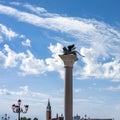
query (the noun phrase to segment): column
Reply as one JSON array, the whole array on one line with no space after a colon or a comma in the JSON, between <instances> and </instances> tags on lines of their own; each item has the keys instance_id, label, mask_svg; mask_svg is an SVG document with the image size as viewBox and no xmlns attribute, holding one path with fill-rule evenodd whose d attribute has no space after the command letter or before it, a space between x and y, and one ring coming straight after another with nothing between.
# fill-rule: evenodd
<instances>
[{"instance_id":1,"label":"column","mask_svg":"<svg viewBox=\"0 0 120 120\"><path fill-rule=\"evenodd\" d=\"M59 55L61 59L62 59L64 63L65 73L65 78L64 93L64 120L73 120L73 73L72 69L73 71L73 66L74 62L78 60L76 55L72 54L69 54L65 55Z\"/></svg>"}]
</instances>

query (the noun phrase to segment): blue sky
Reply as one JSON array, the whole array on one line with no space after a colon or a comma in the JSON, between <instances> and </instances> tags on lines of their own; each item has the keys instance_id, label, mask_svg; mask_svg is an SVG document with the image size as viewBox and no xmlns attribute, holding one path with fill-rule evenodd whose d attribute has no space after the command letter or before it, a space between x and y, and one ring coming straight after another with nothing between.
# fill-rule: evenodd
<instances>
[{"instance_id":1,"label":"blue sky","mask_svg":"<svg viewBox=\"0 0 120 120\"><path fill-rule=\"evenodd\" d=\"M21 99L23 104L29 104L30 106L28 113L21 116L33 117L31 118L37 117L40 119L45 120L46 108L48 98L50 99L52 107L52 113L54 118L57 112L60 114L64 112L64 74L64 70L63 63L58 55L63 53L62 47L72 44L75 44L77 51L86 56L87 57L82 58L78 56L79 60L74 65L73 73L74 109L74 115L78 114L81 116L87 115L88 117L95 118L115 118L115 120L119 120L120 116L119 114L120 108L120 55L119 51L120 47L120 15L119 17L120 6L119 8L120 0L68 0L58 0L60 1L52 0L28 0L30 1L19 0L15 1L11 0L0 0L0 101L1 105L0 110L0 117L6 113L13 118L17 118L17 114L14 114L11 109L11 105L17 103L17 99Z\"/></svg>"}]
</instances>

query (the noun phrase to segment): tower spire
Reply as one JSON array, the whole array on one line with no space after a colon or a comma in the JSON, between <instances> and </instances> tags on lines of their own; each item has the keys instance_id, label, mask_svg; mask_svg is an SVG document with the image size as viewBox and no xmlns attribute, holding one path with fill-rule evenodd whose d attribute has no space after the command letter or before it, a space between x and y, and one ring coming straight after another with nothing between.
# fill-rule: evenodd
<instances>
[{"instance_id":1,"label":"tower spire","mask_svg":"<svg viewBox=\"0 0 120 120\"><path fill-rule=\"evenodd\" d=\"M47 111L51 111L51 109L50 100L48 98L47 110Z\"/></svg>"},{"instance_id":2,"label":"tower spire","mask_svg":"<svg viewBox=\"0 0 120 120\"><path fill-rule=\"evenodd\" d=\"M50 100L48 98L48 103L46 109L46 120L51 120L51 109Z\"/></svg>"}]
</instances>

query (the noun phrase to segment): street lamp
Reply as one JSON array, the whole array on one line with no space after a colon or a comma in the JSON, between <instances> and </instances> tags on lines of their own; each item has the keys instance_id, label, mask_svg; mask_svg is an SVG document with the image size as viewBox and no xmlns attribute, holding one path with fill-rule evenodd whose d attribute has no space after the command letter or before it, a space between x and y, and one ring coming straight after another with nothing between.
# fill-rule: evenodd
<instances>
[{"instance_id":1,"label":"street lamp","mask_svg":"<svg viewBox=\"0 0 120 120\"><path fill-rule=\"evenodd\" d=\"M18 120L20 120L20 113L27 113L29 106L30 105L24 105L25 109L24 111L20 106L21 106L21 102L22 102L19 98L18 103L18 105L13 104L12 107L12 109L14 113L18 113Z\"/></svg>"},{"instance_id":2,"label":"street lamp","mask_svg":"<svg viewBox=\"0 0 120 120\"><path fill-rule=\"evenodd\" d=\"M85 113L85 120L87 120L87 115Z\"/></svg>"},{"instance_id":3,"label":"street lamp","mask_svg":"<svg viewBox=\"0 0 120 120\"><path fill-rule=\"evenodd\" d=\"M10 119L9 115L8 117L6 113L4 118L3 116L2 119L3 120L9 120Z\"/></svg>"}]
</instances>

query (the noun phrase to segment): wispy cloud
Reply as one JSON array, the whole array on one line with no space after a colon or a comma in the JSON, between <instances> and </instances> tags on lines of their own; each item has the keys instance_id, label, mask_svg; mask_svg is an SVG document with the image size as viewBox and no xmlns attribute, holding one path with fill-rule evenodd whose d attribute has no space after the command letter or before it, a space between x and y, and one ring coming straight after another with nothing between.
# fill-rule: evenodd
<instances>
[{"instance_id":1,"label":"wispy cloud","mask_svg":"<svg viewBox=\"0 0 120 120\"><path fill-rule=\"evenodd\" d=\"M119 92L120 90L120 85L109 85L111 86L103 87L99 87L95 88L96 91L101 92L107 92L105 91L110 92L112 92L110 93L115 92Z\"/></svg>"},{"instance_id":2,"label":"wispy cloud","mask_svg":"<svg viewBox=\"0 0 120 120\"><path fill-rule=\"evenodd\" d=\"M0 63L1 66L6 68L9 67L16 67L16 66L18 63L19 59L23 58L24 54L22 53L18 54L14 51L10 49L8 45L5 44L4 47L3 51L0 51L0 55L1 65Z\"/></svg>"},{"instance_id":3,"label":"wispy cloud","mask_svg":"<svg viewBox=\"0 0 120 120\"><path fill-rule=\"evenodd\" d=\"M120 32L116 30L111 26L103 22L100 22L96 20L92 19L75 18L52 14L43 9L42 14L46 13L45 14L45 15L49 14L52 16L43 16L20 11L14 8L3 5L0 5L0 14L4 14L15 18L22 22L28 23L33 25L61 33L64 33L68 35L75 40L76 47L79 48L79 52L85 56L82 60L83 65L81 66L77 64L76 65L78 69L76 71L76 76L85 76L83 77L93 76L98 78L102 78L113 79L118 81L120 77L120 56L119 52L120 44L119 38L120 40ZM38 74L50 71L56 71L56 68L60 69L59 70L59 72L62 76L61 67L59 66L63 65L58 56L59 51L55 53L52 49L56 49L58 50L62 49L61 45L52 45L48 48L51 52L52 57L44 60L38 59L36 59L34 55L29 51L28 51L26 55L24 53L24 58L21 63L20 69L26 73L31 74L36 73L34 74ZM41 11L35 7L31 5L27 4L26 7L34 11L39 12ZM38 62L39 64L37 65L34 63ZM46 68L46 64L48 65L47 70ZM41 68L36 67L41 65ZM5 59L5 56L1 57ZM32 67L29 66L32 65Z\"/></svg>"},{"instance_id":4,"label":"wispy cloud","mask_svg":"<svg viewBox=\"0 0 120 120\"><path fill-rule=\"evenodd\" d=\"M77 89L78 88L74 89L74 92L77 93L81 92L83 90L79 88Z\"/></svg>"},{"instance_id":5,"label":"wispy cloud","mask_svg":"<svg viewBox=\"0 0 120 120\"><path fill-rule=\"evenodd\" d=\"M12 40L10 39L14 38L18 36L18 34L14 32L14 31L9 28L8 29L5 25L1 24L0 25L0 39L1 37L0 41L3 41L3 37L1 36L5 36L8 40Z\"/></svg>"},{"instance_id":6,"label":"wispy cloud","mask_svg":"<svg viewBox=\"0 0 120 120\"><path fill-rule=\"evenodd\" d=\"M62 74L63 73L62 70L62 61L60 60L58 55L62 49L62 45L60 44L55 45L57 46L50 45L49 50L54 53L52 53L52 57L50 58L46 58L45 60L41 59L34 58L36 57L34 56L28 49L26 53L23 52L17 53L11 49L10 49L9 45L5 44L4 47L5 48L1 51L0 52L0 62L1 60L0 64L1 66L6 68L13 67L18 67L21 72L23 75L36 74L42 74L46 72L53 71L57 71Z\"/></svg>"},{"instance_id":7,"label":"wispy cloud","mask_svg":"<svg viewBox=\"0 0 120 120\"><path fill-rule=\"evenodd\" d=\"M44 13L47 12L44 8L40 7L35 7L29 4L27 4L23 5L23 6L32 11L38 14L40 13Z\"/></svg>"},{"instance_id":8,"label":"wispy cloud","mask_svg":"<svg viewBox=\"0 0 120 120\"><path fill-rule=\"evenodd\" d=\"M22 39L25 41L20 42L23 44L21 45L28 46L30 47L31 46L30 42L31 43L30 39L26 38L26 36L22 34L19 34L14 31L10 28L2 24L0 24L0 42L5 42L7 39L10 43L13 39L19 38L17 39ZM26 40L24 40L25 38Z\"/></svg>"},{"instance_id":9,"label":"wispy cloud","mask_svg":"<svg viewBox=\"0 0 120 120\"><path fill-rule=\"evenodd\" d=\"M14 8L2 5L0 5L0 12L1 14L5 14L11 16L12 16L23 22L26 22L32 24L36 26L42 27L54 30L57 31L55 30L59 31L58 30L62 32L72 33L76 33L77 35L77 31L80 31L84 33L94 29L94 26L92 24L83 22L84 21L77 20L73 18L64 17L60 16L54 16L54 13L53 16L46 18L48 17L41 17L34 14L31 14L26 12L22 12Z\"/></svg>"},{"instance_id":10,"label":"wispy cloud","mask_svg":"<svg viewBox=\"0 0 120 120\"><path fill-rule=\"evenodd\" d=\"M28 89L30 88L27 86L21 86L20 89L22 90L17 91L13 91L3 88L5 89L0 89L0 95L12 95L21 96L25 96L38 97L44 98L48 99L50 97L48 96L50 95L39 92L34 92Z\"/></svg>"},{"instance_id":11,"label":"wispy cloud","mask_svg":"<svg viewBox=\"0 0 120 120\"><path fill-rule=\"evenodd\" d=\"M10 4L18 6L22 4L19 2L10 2Z\"/></svg>"},{"instance_id":12,"label":"wispy cloud","mask_svg":"<svg viewBox=\"0 0 120 120\"><path fill-rule=\"evenodd\" d=\"M106 90L111 91L116 91L120 90L120 85L116 86L111 86L107 88L106 89Z\"/></svg>"},{"instance_id":13,"label":"wispy cloud","mask_svg":"<svg viewBox=\"0 0 120 120\"><path fill-rule=\"evenodd\" d=\"M21 58L21 63L20 68L22 72L24 75L29 74L41 74L45 72L46 70L46 68L44 60L40 59L36 59L33 54L29 51L28 50L26 54L24 54L24 58L22 60Z\"/></svg>"},{"instance_id":14,"label":"wispy cloud","mask_svg":"<svg viewBox=\"0 0 120 120\"><path fill-rule=\"evenodd\" d=\"M26 41L22 41L22 45L25 46L31 47L31 40L29 39L24 40Z\"/></svg>"},{"instance_id":15,"label":"wispy cloud","mask_svg":"<svg viewBox=\"0 0 120 120\"><path fill-rule=\"evenodd\" d=\"M55 45L50 44L49 49L51 51L52 57L50 58L46 58L45 60L41 59L36 59L34 55L29 51L27 51L27 53L24 58L24 59L21 60L21 63L20 68L23 72L22 73L26 74L24 75L29 74L42 74L46 72L49 72L54 71L59 72L63 79L63 67L62 63L63 64L58 55L62 53L62 45L58 43Z\"/></svg>"}]
</instances>

